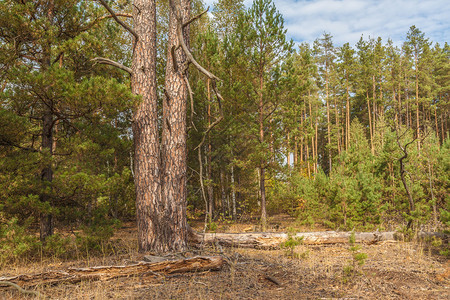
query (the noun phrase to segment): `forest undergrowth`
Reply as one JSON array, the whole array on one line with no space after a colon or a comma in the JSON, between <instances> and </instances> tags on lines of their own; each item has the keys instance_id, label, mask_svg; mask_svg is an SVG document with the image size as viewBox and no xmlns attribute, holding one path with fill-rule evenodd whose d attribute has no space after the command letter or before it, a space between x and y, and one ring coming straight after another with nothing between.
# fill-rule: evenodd
<instances>
[{"instance_id":1,"label":"forest undergrowth","mask_svg":"<svg viewBox=\"0 0 450 300\"><path fill-rule=\"evenodd\" d=\"M358 244L351 240L346 244L306 245L300 241L292 245L288 252L286 247L269 250L228 247L217 245L194 248L185 253L177 254L181 258L199 255L223 255L228 263L219 271L177 274L167 276L154 274L118 278L106 281L96 281L60 284L52 286L39 286L32 288L53 299L252 299L326 299L330 298L371 299L448 299L449 295L450 266L448 260L442 253L443 246L448 248L448 241L441 241L441 245L435 241L388 241L371 244ZM32 274L52 270L65 270L71 267L88 267L104 265L128 265L142 260L144 255L137 252L137 233L134 223L125 223L116 230L105 251L78 252L78 257L44 256L32 260L25 258L2 265L0 276L12 276L22 274ZM296 220L285 215L279 215L270 219L271 230L290 232L308 231L308 228L299 226ZM255 228L255 224L251 222L240 223L220 222L215 229L219 232L241 232ZM28 297L13 288L0 288L2 299L18 299ZM195 230L202 230L203 224L199 221L191 223ZM328 229L315 227L315 231Z\"/></svg>"}]
</instances>

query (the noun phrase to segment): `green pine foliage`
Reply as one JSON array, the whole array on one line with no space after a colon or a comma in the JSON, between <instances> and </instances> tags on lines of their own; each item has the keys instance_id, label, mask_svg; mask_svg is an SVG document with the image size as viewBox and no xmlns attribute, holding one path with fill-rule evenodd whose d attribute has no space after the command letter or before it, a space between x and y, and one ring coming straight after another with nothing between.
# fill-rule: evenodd
<instances>
[{"instance_id":1,"label":"green pine foliage","mask_svg":"<svg viewBox=\"0 0 450 300\"><path fill-rule=\"evenodd\" d=\"M239 220L257 214L261 209L261 169L265 170L265 189L269 214L286 212L297 217L299 223L313 227L319 225L342 230L371 230L376 228L414 232L426 226L427 230L450 230L450 148L448 112L450 97L450 46L433 43L414 25L405 35L405 44L397 46L389 40L362 37L356 45L334 45L332 33L326 33L312 44L302 43L297 48L288 40L283 18L272 0L257 0L248 8L239 0L218 0L212 9L213 19L206 14L190 25L190 48L198 62L221 79L216 83L224 99L220 104L208 80L193 67L189 68L189 79L193 93L193 101L187 103L188 149L188 200L190 216L203 219L208 208L212 214L204 220L215 226L219 220ZM94 1L21 1L4 0L0 5L0 264L14 257L30 256L37 248L44 255L66 257L90 252L105 253L113 249L108 241L121 221L133 220L135 216L133 162L132 111L139 100L131 94L128 74L107 65L94 64L93 57L106 57L130 66L132 45L130 35L111 18L101 18L108 13ZM166 1L157 1L158 62L157 69L159 103L163 100L169 6ZM57 233L42 245L36 238L40 216L53 214ZM43 143L45 115L51 118L52 150ZM113 9L129 13L133 8L129 1L111 1ZM200 1L192 1L192 16L205 9ZM405 185L402 181L400 160L406 143L408 155L403 160ZM205 131L221 114L224 119L205 135ZM42 171L51 168L52 181L42 179ZM69 238L58 231L72 231L76 233ZM200 186L200 166L204 189Z\"/></svg>"}]
</instances>

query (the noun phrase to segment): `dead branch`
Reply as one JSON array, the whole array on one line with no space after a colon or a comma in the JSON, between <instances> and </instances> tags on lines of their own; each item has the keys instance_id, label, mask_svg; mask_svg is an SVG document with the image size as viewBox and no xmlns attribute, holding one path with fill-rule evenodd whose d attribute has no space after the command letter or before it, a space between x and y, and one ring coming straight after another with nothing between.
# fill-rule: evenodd
<instances>
[{"instance_id":1,"label":"dead branch","mask_svg":"<svg viewBox=\"0 0 450 300\"><path fill-rule=\"evenodd\" d=\"M413 198L406 181L405 174L407 171L405 170L404 161L408 156L407 147L413 143L418 138L414 138L412 141L408 142L403 146L402 146L399 139L405 135L407 131L405 131L400 137L396 129L397 143L399 147L402 151L403 155L400 159L399 157L400 169L400 174L403 185L408 196L409 204L409 215L411 216L415 208L415 206ZM413 220L409 220L407 226L409 229Z\"/></svg>"},{"instance_id":2,"label":"dead branch","mask_svg":"<svg viewBox=\"0 0 450 300\"><path fill-rule=\"evenodd\" d=\"M118 16L109 6L106 2L105 0L98 0L108 11L111 15L114 20L126 30L132 34L136 39L136 41L139 40L139 37L137 33L130 27L118 18Z\"/></svg>"},{"instance_id":3,"label":"dead branch","mask_svg":"<svg viewBox=\"0 0 450 300\"><path fill-rule=\"evenodd\" d=\"M105 58L99 57L91 59L97 63L101 64L105 64L110 65L125 71L132 75L133 72L131 68L125 66L115 61Z\"/></svg>"},{"instance_id":4,"label":"dead branch","mask_svg":"<svg viewBox=\"0 0 450 300\"><path fill-rule=\"evenodd\" d=\"M183 35L183 24L181 12L181 6L178 0L170 0L170 5L175 15L177 23L177 33L178 43L183 50L187 58L187 61L191 63L202 73L212 80L221 80L210 72L204 68L197 62L188 48L184 40Z\"/></svg>"},{"instance_id":5,"label":"dead branch","mask_svg":"<svg viewBox=\"0 0 450 300\"><path fill-rule=\"evenodd\" d=\"M11 286L16 285L31 287L38 285L48 284L73 283L84 281L105 281L121 277L138 276L145 276L145 274L158 274L165 275L190 272L200 272L212 270L219 270L225 263L225 259L220 256L215 256L209 257L203 256L193 257L194 258L176 260L153 263L145 262L140 262L132 265L124 266L104 266L85 268L70 268L66 271L51 271L35 274L24 274L12 277L0 277L1 282L9 282L5 284L0 283L0 288L3 284Z\"/></svg>"},{"instance_id":6,"label":"dead branch","mask_svg":"<svg viewBox=\"0 0 450 300\"><path fill-rule=\"evenodd\" d=\"M193 92L190 85L189 81L185 75L184 78L184 79L186 83L188 90L190 101L191 110L190 119L191 124L193 128L197 131L199 131L198 130L195 125L193 121L195 112L194 110L193 97Z\"/></svg>"},{"instance_id":7,"label":"dead branch","mask_svg":"<svg viewBox=\"0 0 450 300\"><path fill-rule=\"evenodd\" d=\"M183 29L187 26L194 21L198 19L202 16L209 11L209 5L208 8L204 11L190 19L190 20L186 22L182 25Z\"/></svg>"},{"instance_id":8,"label":"dead branch","mask_svg":"<svg viewBox=\"0 0 450 300\"><path fill-rule=\"evenodd\" d=\"M0 287L3 286L10 286L18 290L20 293L29 295L33 295L37 297L39 299L43 298L44 299L48 298L46 296L37 291L33 291L24 289L20 286L12 282L8 281L0 281Z\"/></svg>"},{"instance_id":9,"label":"dead branch","mask_svg":"<svg viewBox=\"0 0 450 300\"><path fill-rule=\"evenodd\" d=\"M265 279L268 279L266 280L270 281L275 284L279 286L281 286L281 284L278 280L271 276L267 275L266 274Z\"/></svg>"},{"instance_id":10,"label":"dead branch","mask_svg":"<svg viewBox=\"0 0 450 300\"><path fill-rule=\"evenodd\" d=\"M203 145L208 134L223 118L223 115L221 114L207 129L204 133L202 140L197 146L194 150L198 149L199 148Z\"/></svg>"},{"instance_id":11,"label":"dead branch","mask_svg":"<svg viewBox=\"0 0 450 300\"><path fill-rule=\"evenodd\" d=\"M201 147L198 147L198 152L199 170L199 177L201 188L202 196L204 200L205 204L206 211L205 218L205 231L206 229L209 212L208 211L208 203L204 187L203 176L203 166L201 152Z\"/></svg>"},{"instance_id":12,"label":"dead branch","mask_svg":"<svg viewBox=\"0 0 450 300\"><path fill-rule=\"evenodd\" d=\"M115 13L115 16L120 17L133 18L133 15L128 13ZM114 15L106 15L101 17L100 18L99 16L98 21L109 18L114 18Z\"/></svg>"}]
</instances>

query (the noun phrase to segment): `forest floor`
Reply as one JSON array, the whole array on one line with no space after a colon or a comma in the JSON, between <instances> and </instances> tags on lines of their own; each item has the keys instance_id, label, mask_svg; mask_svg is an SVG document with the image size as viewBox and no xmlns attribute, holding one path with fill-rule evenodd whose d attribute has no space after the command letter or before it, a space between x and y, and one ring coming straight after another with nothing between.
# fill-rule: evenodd
<instances>
[{"instance_id":1,"label":"forest floor","mask_svg":"<svg viewBox=\"0 0 450 300\"><path fill-rule=\"evenodd\" d=\"M227 258L228 263L221 270L198 273L187 273L168 276L125 277L104 281L81 282L76 284L65 283L53 286L39 286L36 290L52 299L243 299L450 299L450 262L444 257L432 251L424 244L417 242L381 242L371 245L361 244L361 252L368 254L364 265L356 267L354 272L346 273L345 268L354 263L349 244L313 245L299 245L295 247L296 258L288 257L285 250L266 250L235 248L206 248L182 254L186 256L195 255L221 255ZM114 235L116 253L112 255L85 257L79 260L63 261L56 259L43 259L39 262L17 263L7 266L0 271L0 277L36 273L52 270L64 270L70 267L81 267L105 265L127 265L143 259L143 254L139 254L136 249L137 241L136 228L130 223L125 225ZM0 299L27 299L27 297L12 288L1 288ZM234 225L226 224L219 225L218 229L230 232L242 231L251 227L251 223ZM276 230L285 232L290 223L285 222ZM201 231L201 223L193 224L193 228Z\"/></svg>"}]
</instances>

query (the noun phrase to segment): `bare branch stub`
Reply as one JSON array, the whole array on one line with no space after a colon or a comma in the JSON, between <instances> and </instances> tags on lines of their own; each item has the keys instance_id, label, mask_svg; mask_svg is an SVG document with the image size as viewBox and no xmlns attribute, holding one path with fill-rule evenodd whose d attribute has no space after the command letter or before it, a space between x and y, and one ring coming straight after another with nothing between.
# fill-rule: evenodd
<instances>
[{"instance_id":1,"label":"bare branch stub","mask_svg":"<svg viewBox=\"0 0 450 300\"><path fill-rule=\"evenodd\" d=\"M137 33L130 27L118 18L118 16L106 2L105 0L98 0L108 11L117 23L121 25L124 29L131 33L136 39L136 41L139 40L139 37Z\"/></svg>"},{"instance_id":2,"label":"bare branch stub","mask_svg":"<svg viewBox=\"0 0 450 300\"><path fill-rule=\"evenodd\" d=\"M105 64L110 65L125 71L131 74L133 73L132 69L121 64L115 61L105 58L99 57L97 57L91 60L93 61L100 64Z\"/></svg>"}]
</instances>

